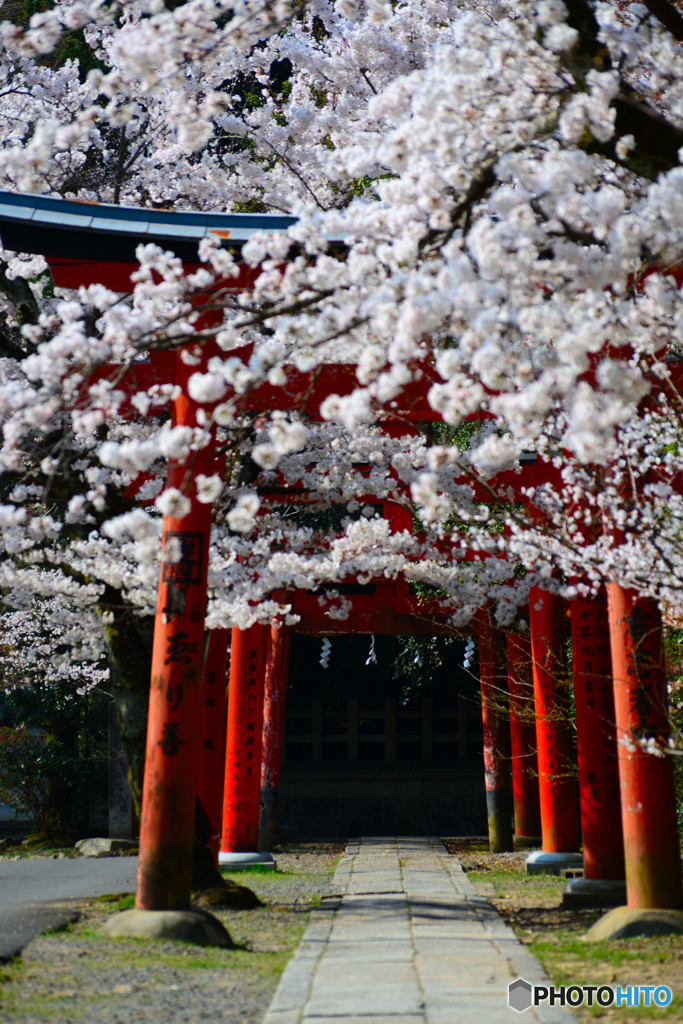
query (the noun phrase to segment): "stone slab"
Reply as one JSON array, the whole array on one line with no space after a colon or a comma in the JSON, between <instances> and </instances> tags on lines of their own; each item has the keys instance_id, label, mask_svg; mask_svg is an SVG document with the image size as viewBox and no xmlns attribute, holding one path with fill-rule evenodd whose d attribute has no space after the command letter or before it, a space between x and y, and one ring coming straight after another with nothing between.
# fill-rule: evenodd
<instances>
[{"instance_id":1,"label":"stone slab","mask_svg":"<svg viewBox=\"0 0 683 1024\"><path fill-rule=\"evenodd\" d=\"M428 934L423 936L415 936L414 945L417 961L433 957L447 957L458 963L471 956L477 958L488 955L491 949L490 940L484 935L476 939L466 936L432 936Z\"/></svg>"},{"instance_id":2,"label":"stone slab","mask_svg":"<svg viewBox=\"0 0 683 1024\"><path fill-rule=\"evenodd\" d=\"M425 991L430 987L438 987L445 993L452 991L454 996L460 997L462 990L474 990L485 989L492 985L500 986L505 992L512 977L506 960L492 951L489 956L456 961L451 958L428 958L418 959L417 966L419 977Z\"/></svg>"},{"instance_id":3,"label":"stone slab","mask_svg":"<svg viewBox=\"0 0 683 1024\"><path fill-rule=\"evenodd\" d=\"M577 1019L573 1016L568 1016L564 1013L545 1018L538 1015L535 1009L529 1010L522 1015L508 1007L506 998L502 1000L492 996L474 996L462 1001L459 1005L455 1017L453 1007L428 1007L426 1013L426 1024L477 1024L528 1024L569 1024Z\"/></svg>"},{"instance_id":4,"label":"stone slab","mask_svg":"<svg viewBox=\"0 0 683 1024\"><path fill-rule=\"evenodd\" d=\"M278 988L277 1011L297 1010L308 1001L311 984L311 977L307 971L292 971L282 974Z\"/></svg>"},{"instance_id":5,"label":"stone slab","mask_svg":"<svg viewBox=\"0 0 683 1024\"><path fill-rule=\"evenodd\" d=\"M355 994L351 992L337 993L326 993L311 997L304 1014L306 1020L311 1016L337 1020L342 1019L346 1023L350 1017L363 1015L375 1017L382 1014L397 1015L419 1015L422 1004L422 998L418 990L415 994L400 990L373 986L371 990Z\"/></svg>"},{"instance_id":6,"label":"stone slab","mask_svg":"<svg viewBox=\"0 0 683 1024\"><path fill-rule=\"evenodd\" d=\"M375 963L390 962L412 963L414 952L409 935L406 940L376 940L365 937L355 941L330 941L325 951L326 961L341 959L348 963L365 964L370 965Z\"/></svg>"},{"instance_id":7,"label":"stone slab","mask_svg":"<svg viewBox=\"0 0 683 1024\"><path fill-rule=\"evenodd\" d=\"M341 1016L351 1014L383 1014L419 1013L422 1006L422 996L414 968L401 964L373 964L371 969L359 970L358 965L326 961L324 956L317 969L309 1002L306 1007L306 1013L311 1016Z\"/></svg>"},{"instance_id":8,"label":"stone slab","mask_svg":"<svg viewBox=\"0 0 683 1024\"><path fill-rule=\"evenodd\" d=\"M412 929L415 940L431 938L455 939L471 939L477 941L490 939L482 922L475 920L454 919L452 921L416 922Z\"/></svg>"}]
</instances>

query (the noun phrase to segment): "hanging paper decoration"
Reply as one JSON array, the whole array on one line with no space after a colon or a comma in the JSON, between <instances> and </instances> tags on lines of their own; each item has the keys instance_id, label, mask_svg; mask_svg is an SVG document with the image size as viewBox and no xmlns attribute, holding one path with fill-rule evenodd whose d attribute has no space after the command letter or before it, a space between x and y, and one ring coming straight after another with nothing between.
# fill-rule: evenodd
<instances>
[{"instance_id":1,"label":"hanging paper decoration","mask_svg":"<svg viewBox=\"0 0 683 1024\"><path fill-rule=\"evenodd\" d=\"M467 669L470 667L476 646L475 641L470 637L467 639L463 663L463 668Z\"/></svg>"},{"instance_id":2,"label":"hanging paper decoration","mask_svg":"<svg viewBox=\"0 0 683 1024\"><path fill-rule=\"evenodd\" d=\"M375 651L375 637L373 633L371 640L369 652L368 656L366 660L366 665L370 665L372 663L376 663L377 659Z\"/></svg>"},{"instance_id":3,"label":"hanging paper decoration","mask_svg":"<svg viewBox=\"0 0 683 1024\"><path fill-rule=\"evenodd\" d=\"M421 667L423 663L422 662L421 654L419 648L418 648L414 658L414 663L417 667Z\"/></svg>"},{"instance_id":4,"label":"hanging paper decoration","mask_svg":"<svg viewBox=\"0 0 683 1024\"><path fill-rule=\"evenodd\" d=\"M324 637L322 641L321 652L319 662L323 669L327 669L329 666L330 655L332 646L330 639L328 637Z\"/></svg>"}]
</instances>

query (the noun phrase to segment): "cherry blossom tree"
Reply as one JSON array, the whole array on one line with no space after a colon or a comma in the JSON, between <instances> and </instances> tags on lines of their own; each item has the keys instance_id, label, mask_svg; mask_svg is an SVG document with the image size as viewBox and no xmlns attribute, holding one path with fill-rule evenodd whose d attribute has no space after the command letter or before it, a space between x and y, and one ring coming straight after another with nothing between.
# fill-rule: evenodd
<instances>
[{"instance_id":1,"label":"cherry blossom tree","mask_svg":"<svg viewBox=\"0 0 683 1024\"><path fill-rule=\"evenodd\" d=\"M122 6L62 2L23 25L3 25L0 182L6 188L179 209L287 211L299 217L290 234L252 238L241 258L263 269L249 295L219 289L222 322L199 329L193 295L234 274L234 257L214 244L202 246L202 268L186 276L175 257L143 245L135 291L128 300L97 286L69 296L50 292L39 259L6 255L1 410L4 431L2 536L8 589L24 570L35 588L54 571L75 582L99 609L104 628L116 623L117 609L151 611L159 556L160 514L184 497L164 489L165 461L205 446L214 427L228 468L201 483L215 510L209 624L219 626L289 615L281 591L344 579L407 575L442 591L459 626L490 600L502 625L518 624L533 584L562 592L612 579L675 607L680 603L680 399L675 381L681 336L680 249L683 18L667 0L620 5L582 0L455 2L219 3L197 0L170 9L151 0ZM324 401L321 425L297 414L243 415L238 397L263 381L280 382L286 363L308 371L332 361L357 365L358 389ZM182 347L198 368L189 380L189 395L205 409L205 429L174 428L169 424L170 389L140 392L129 407L115 376L91 375L102 364L131 365L152 349ZM393 440L376 426L427 364L437 371L428 399L447 427ZM284 513L269 497L276 485L303 481L310 502L352 504L347 523L331 542ZM383 520L353 513L373 495L415 508L421 529L392 535ZM499 488L499 473L518 470L529 452L547 468L547 482L521 493ZM79 57L49 62L49 53L80 32ZM472 420L468 446L451 444L453 432ZM201 365L202 342L215 346Z\"/></svg>"}]
</instances>

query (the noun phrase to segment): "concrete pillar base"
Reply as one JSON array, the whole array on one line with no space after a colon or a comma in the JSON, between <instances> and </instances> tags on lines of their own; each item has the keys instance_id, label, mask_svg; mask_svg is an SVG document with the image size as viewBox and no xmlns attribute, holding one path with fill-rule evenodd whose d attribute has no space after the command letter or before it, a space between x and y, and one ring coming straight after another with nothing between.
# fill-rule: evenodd
<instances>
[{"instance_id":1,"label":"concrete pillar base","mask_svg":"<svg viewBox=\"0 0 683 1024\"><path fill-rule=\"evenodd\" d=\"M218 859L219 867L227 868L231 871L247 869L257 866L265 869L274 870L276 867L276 863L269 852L228 852L220 850Z\"/></svg>"},{"instance_id":2,"label":"concrete pillar base","mask_svg":"<svg viewBox=\"0 0 683 1024\"><path fill-rule=\"evenodd\" d=\"M513 839L513 849L518 850L541 848L542 843L542 836L530 836L514 834Z\"/></svg>"},{"instance_id":3,"label":"concrete pillar base","mask_svg":"<svg viewBox=\"0 0 683 1024\"><path fill-rule=\"evenodd\" d=\"M619 906L624 905L626 898L626 880L596 879L583 877L568 880L563 891L563 907L569 908L582 907Z\"/></svg>"},{"instance_id":4,"label":"concrete pillar base","mask_svg":"<svg viewBox=\"0 0 683 1024\"><path fill-rule=\"evenodd\" d=\"M583 868L583 855L578 852L548 852L541 850L535 850L526 859L527 874L542 873L560 875L565 868Z\"/></svg>"}]
</instances>

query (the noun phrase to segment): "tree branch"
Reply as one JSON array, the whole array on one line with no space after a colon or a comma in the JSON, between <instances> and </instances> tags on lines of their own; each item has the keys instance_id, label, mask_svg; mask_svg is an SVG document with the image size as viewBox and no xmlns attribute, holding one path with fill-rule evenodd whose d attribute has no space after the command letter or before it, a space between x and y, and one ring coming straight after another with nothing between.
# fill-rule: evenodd
<instances>
[{"instance_id":1,"label":"tree branch","mask_svg":"<svg viewBox=\"0 0 683 1024\"><path fill-rule=\"evenodd\" d=\"M654 18L672 34L677 41L683 42L683 15L667 0L640 0Z\"/></svg>"}]
</instances>

